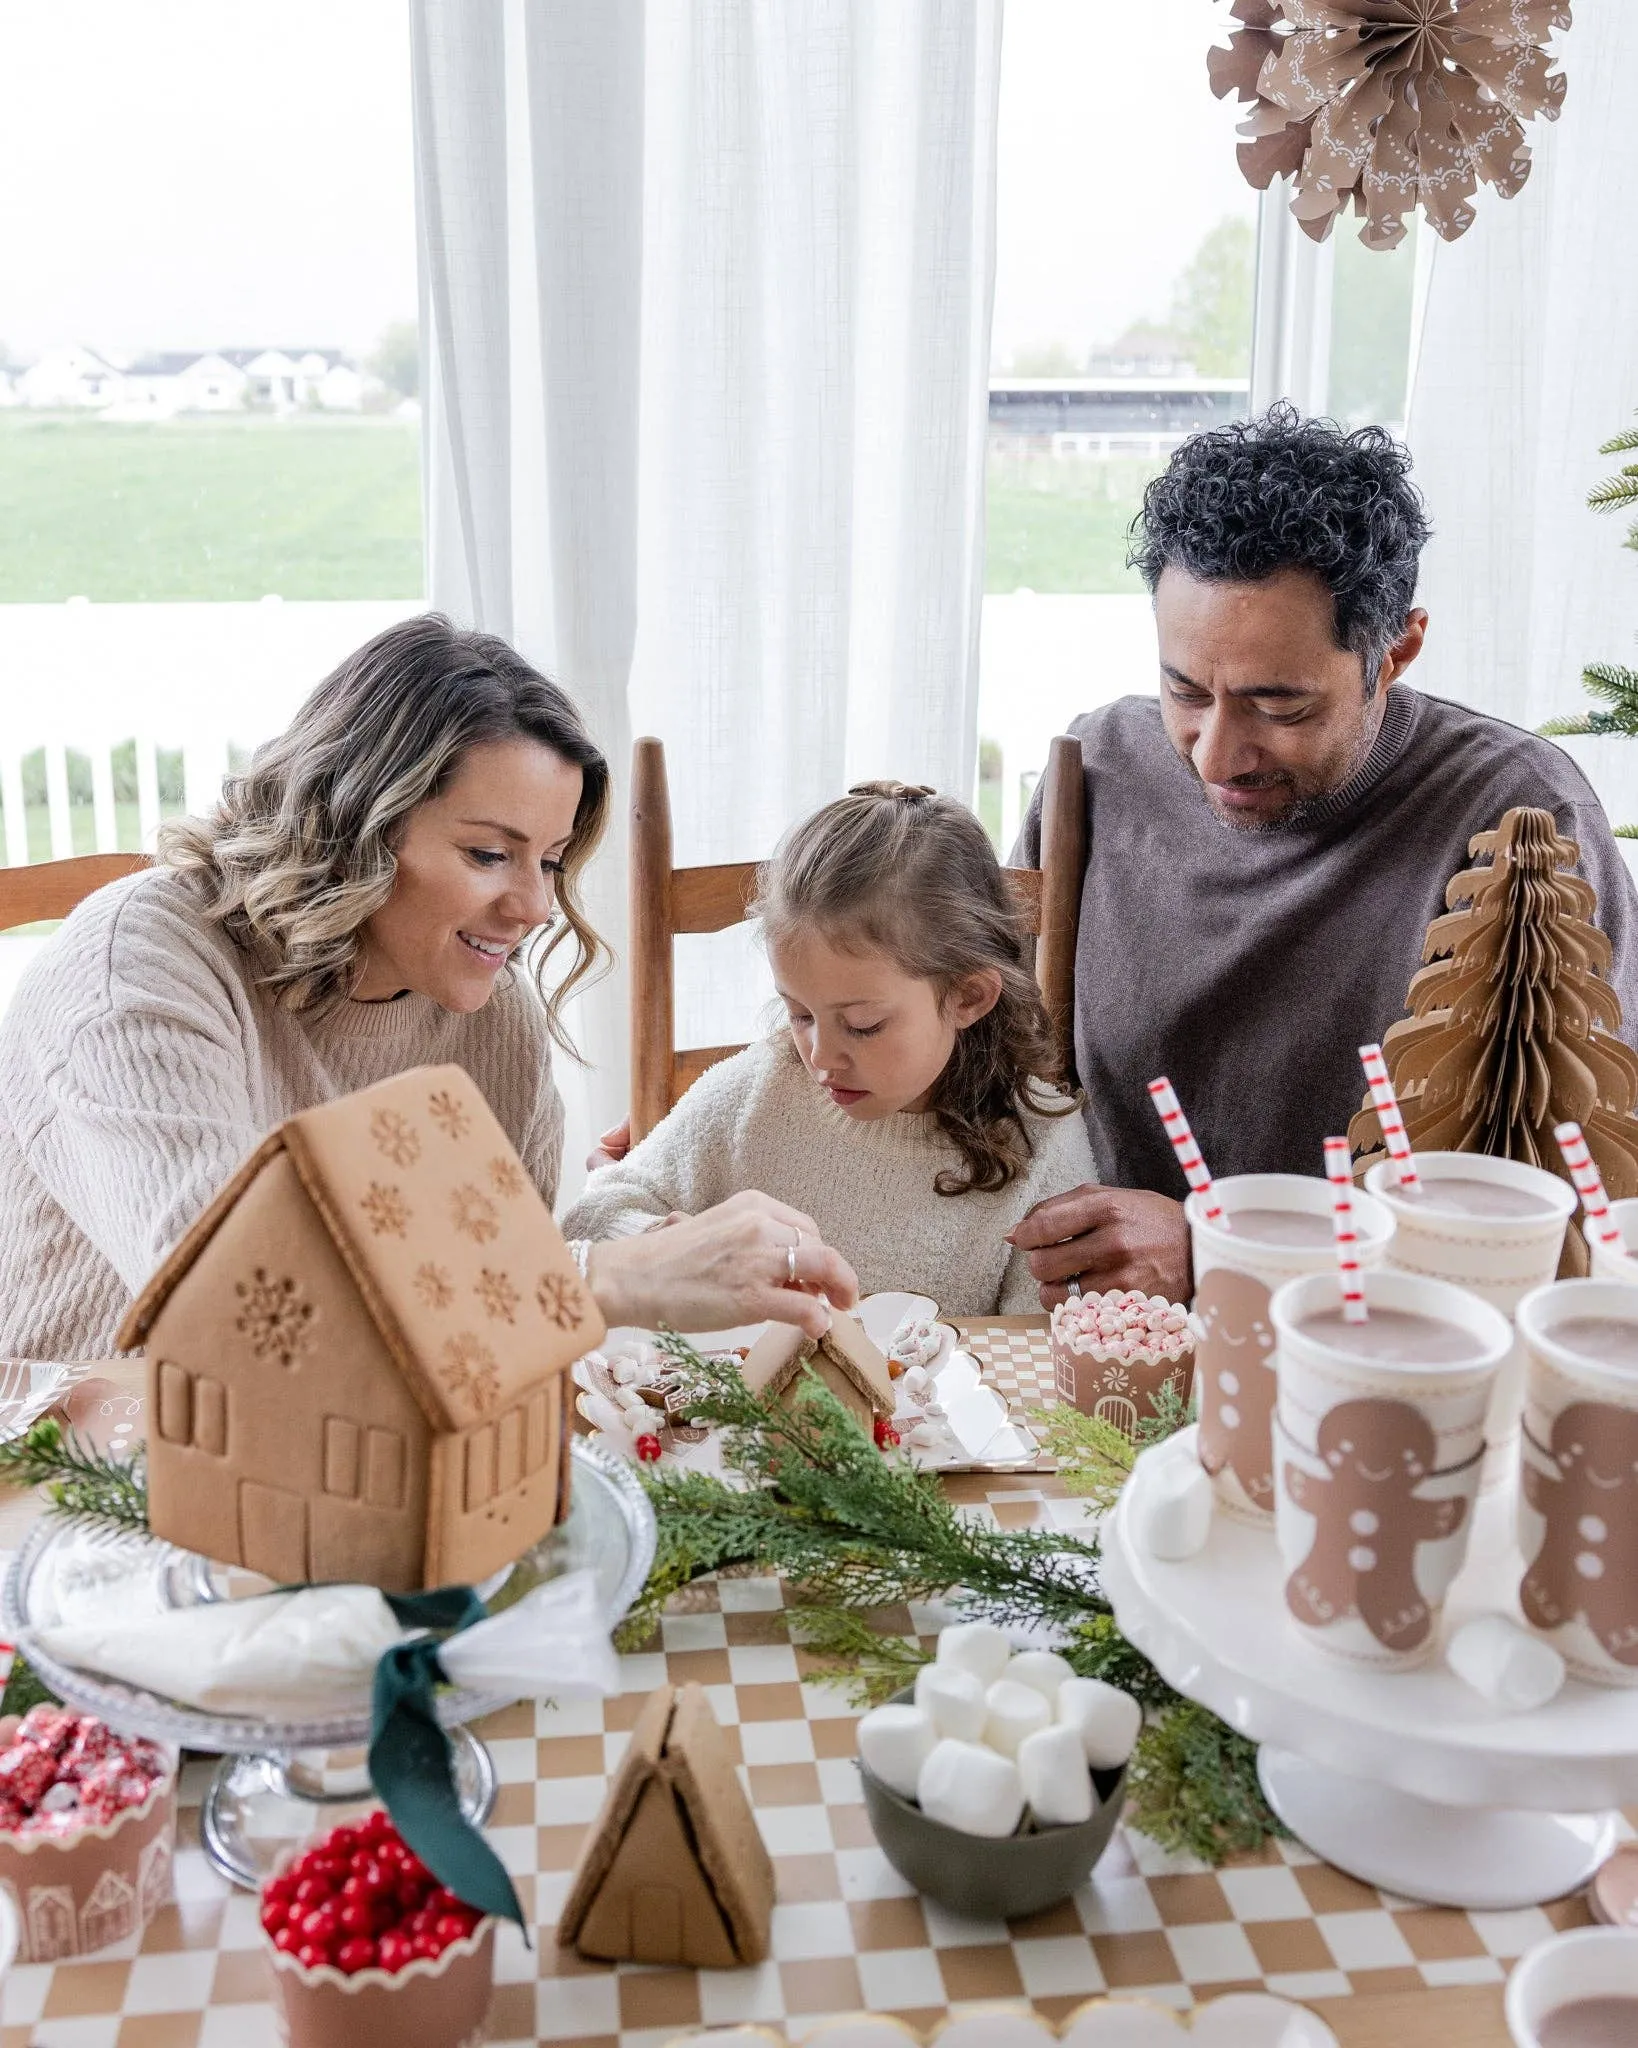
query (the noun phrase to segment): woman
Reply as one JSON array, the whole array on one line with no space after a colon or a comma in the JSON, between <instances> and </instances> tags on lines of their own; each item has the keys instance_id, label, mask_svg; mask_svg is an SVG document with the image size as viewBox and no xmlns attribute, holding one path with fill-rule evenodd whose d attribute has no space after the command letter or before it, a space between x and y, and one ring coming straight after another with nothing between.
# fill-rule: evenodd
<instances>
[{"instance_id":1,"label":"woman","mask_svg":"<svg viewBox=\"0 0 1638 2048\"><path fill-rule=\"evenodd\" d=\"M417 1065L456 1062L479 1084L548 1204L557 1192L564 1116L550 1066L563 997L595 969L603 949L577 903L577 882L608 821L609 771L568 697L501 641L427 614L386 630L343 663L225 791L213 816L163 826L154 869L89 897L23 979L0 1028L0 1356L72 1360L107 1355L133 1294L261 1136L289 1115ZM854 1277L798 1212L752 1194L644 1239L592 1248L587 1277L610 1323L708 1328L775 1316L820 1334L828 1318L820 1293L841 1304L854 1299ZM552 954L574 948L554 994L541 979Z\"/></svg>"}]
</instances>

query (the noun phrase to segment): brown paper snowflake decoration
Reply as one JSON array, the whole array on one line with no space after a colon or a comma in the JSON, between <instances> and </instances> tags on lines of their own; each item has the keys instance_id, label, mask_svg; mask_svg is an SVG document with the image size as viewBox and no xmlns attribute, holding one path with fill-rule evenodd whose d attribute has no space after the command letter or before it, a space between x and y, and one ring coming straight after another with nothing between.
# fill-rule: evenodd
<instances>
[{"instance_id":1,"label":"brown paper snowflake decoration","mask_svg":"<svg viewBox=\"0 0 1638 2048\"><path fill-rule=\"evenodd\" d=\"M1481 180L1507 199L1520 191L1531 167L1522 122L1536 115L1555 120L1564 99L1564 75L1550 70L1545 40L1571 22L1566 0L1231 0L1230 13L1242 26L1207 56L1211 89L1219 99L1233 92L1249 107L1237 156L1248 182L1264 190L1277 175L1293 174L1292 212L1312 239L1323 240L1349 203L1365 220L1360 239L1372 249L1392 249L1405 237L1405 217L1419 205L1437 234L1454 241L1474 221L1472 199Z\"/></svg>"}]
</instances>

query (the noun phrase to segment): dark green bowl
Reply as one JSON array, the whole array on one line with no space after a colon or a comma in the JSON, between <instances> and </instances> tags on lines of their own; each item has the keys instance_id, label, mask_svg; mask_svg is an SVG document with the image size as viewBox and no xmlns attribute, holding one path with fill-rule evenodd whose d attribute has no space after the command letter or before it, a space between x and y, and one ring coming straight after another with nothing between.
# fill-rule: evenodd
<instances>
[{"instance_id":1,"label":"dark green bowl","mask_svg":"<svg viewBox=\"0 0 1638 2048\"><path fill-rule=\"evenodd\" d=\"M880 1847L893 1867L922 1893L966 1918L1007 1921L1038 1912L1067 1898L1085 1883L1113 1834L1124 1803L1126 1770L1092 1772L1099 1803L1089 1821L1000 1838L972 1836L930 1818L916 1805L890 1789L859 1760L866 1809ZM894 1695L895 1704L913 1703L913 1687Z\"/></svg>"}]
</instances>

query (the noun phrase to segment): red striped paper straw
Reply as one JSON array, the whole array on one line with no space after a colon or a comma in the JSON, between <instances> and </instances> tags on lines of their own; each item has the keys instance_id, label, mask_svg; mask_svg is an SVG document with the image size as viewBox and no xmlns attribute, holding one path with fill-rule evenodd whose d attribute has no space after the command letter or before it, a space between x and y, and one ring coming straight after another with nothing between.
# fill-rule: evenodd
<instances>
[{"instance_id":1,"label":"red striped paper straw","mask_svg":"<svg viewBox=\"0 0 1638 2048\"><path fill-rule=\"evenodd\" d=\"M1329 1137L1324 1140L1326 1174L1332 1190L1333 1226L1342 1298L1342 1313L1345 1321L1352 1323L1367 1321L1367 1308L1358 1256L1358 1241L1354 1223L1350 1149L1346 1137Z\"/></svg>"},{"instance_id":2,"label":"red striped paper straw","mask_svg":"<svg viewBox=\"0 0 1638 2048\"><path fill-rule=\"evenodd\" d=\"M1413 1195L1420 1194L1422 1189L1414 1158L1380 1044L1361 1045L1359 1052L1390 1160L1401 1191Z\"/></svg>"},{"instance_id":3,"label":"red striped paper straw","mask_svg":"<svg viewBox=\"0 0 1638 2048\"><path fill-rule=\"evenodd\" d=\"M1214 1184L1169 1079L1163 1076L1150 1081L1148 1088L1190 1187L1203 1197L1202 1209L1206 1220L1221 1227L1226 1227L1225 1215L1215 1192Z\"/></svg>"},{"instance_id":4,"label":"red striped paper straw","mask_svg":"<svg viewBox=\"0 0 1638 2048\"><path fill-rule=\"evenodd\" d=\"M1625 1251L1624 1240L1619 1226L1613 1217L1598 1169L1591 1156L1580 1126L1576 1121L1567 1121L1555 1126L1554 1134L1574 1184L1581 1196L1588 1223L1603 1244L1616 1251Z\"/></svg>"}]
</instances>

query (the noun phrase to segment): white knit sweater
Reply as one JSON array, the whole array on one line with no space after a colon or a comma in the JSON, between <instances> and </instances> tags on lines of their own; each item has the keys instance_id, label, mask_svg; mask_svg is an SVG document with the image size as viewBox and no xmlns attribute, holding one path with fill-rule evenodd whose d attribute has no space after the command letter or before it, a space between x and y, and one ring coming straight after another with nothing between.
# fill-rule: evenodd
<instances>
[{"instance_id":1,"label":"white knit sweater","mask_svg":"<svg viewBox=\"0 0 1638 2048\"><path fill-rule=\"evenodd\" d=\"M1082 1116L1027 1117L1032 1156L1025 1174L998 1193L936 1194L933 1180L961 1157L929 1116L902 1114L871 1122L854 1122L832 1103L802 1065L786 1033L781 1033L710 1069L624 1161L596 1170L564 1222L568 1236L599 1238L634 1233L675 1210L694 1214L743 1189L759 1189L812 1215L827 1241L853 1265L865 1293L904 1289L932 1296L946 1315L1031 1312L1039 1308L1039 1294L1023 1257L1004 1243L1005 1234L1038 1202L1096 1178Z\"/></svg>"},{"instance_id":2,"label":"white knit sweater","mask_svg":"<svg viewBox=\"0 0 1638 2048\"><path fill-rule=\"evenodd\" d=\"M481 1011L458 1016L415 994L376 1004L350 1003L316 1024L279 1007L251 979L248 955L201 919L186 886L162 870L107 886L79 906L20 982L0 1027L0 1357L68 1360L107 1355L133 1295L256 1142L280 1121L309 1107L421 1064L459 1063L481 1088L548 1203L555 1197L564 1127L543 1010L526 978L506 976Z\"/></svg>"}]
</instances>

